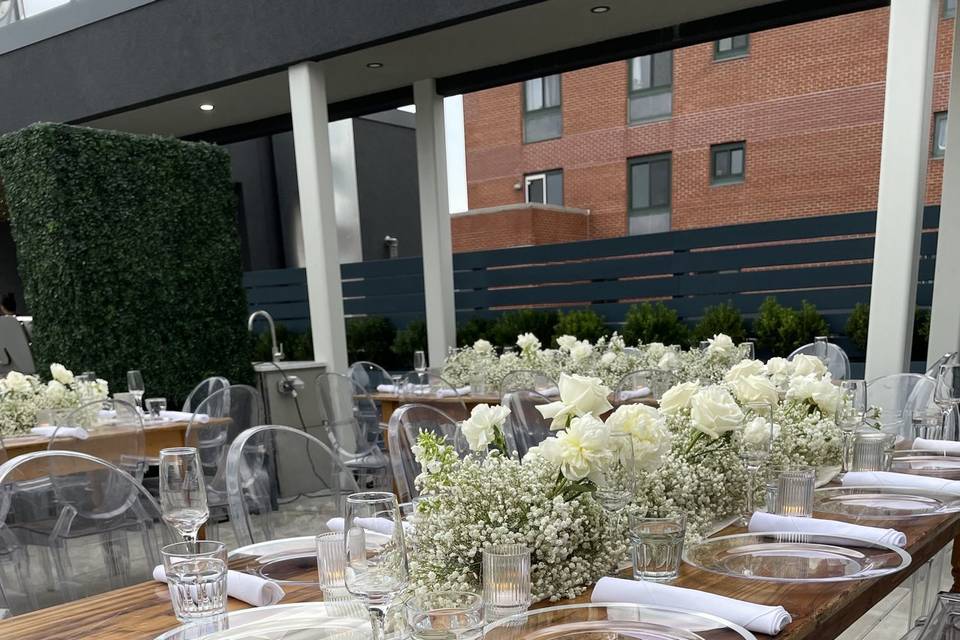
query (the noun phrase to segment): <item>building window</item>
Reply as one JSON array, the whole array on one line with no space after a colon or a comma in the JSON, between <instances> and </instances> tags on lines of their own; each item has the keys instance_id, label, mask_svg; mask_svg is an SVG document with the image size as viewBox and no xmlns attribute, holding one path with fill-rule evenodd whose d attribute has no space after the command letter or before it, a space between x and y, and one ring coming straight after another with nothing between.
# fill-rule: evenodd
<instances>
[{"instance_id":1,"label":"building window","mask_svg":"<svg viewBox=\"0 0 960 640\"><path fill-rule=\"evenodd\" d=\"M525 197L526 203L544 203L559 206L563 206L563 170L554 170L541 173L526 175L524 181Z\"/></svg>"},{"instance_id":2,"label":"building window","mask_svg":"<svg viewBox=\"0 0 960 640\"><path fill-rule=\"evenodd\" d=\"M628 163L629 192L628 213L628 234L634 235L668 231L670 227L671 203L671 155L669 153L630 159Z\"/></svg>"},{"instance_id":3,"label":"building window","mask_svg":"<svg viewBox=\"0 0 960 640\"><path fill-rule=\"evenodd\" d=\"M528 143L560 137L562 133L561 90L561 80L559 74L524 81L524 142Z\"/></svg>"},{"instance_id":4,"label":"building window","mask_svg":"<svg viewBox=\"0 0 960 640\"><path fill-rule=\"evenodd\" d=\"M638 57L629 60L629 121L633 123L668 117L672 114L672 50Z\"/></svg>"},{"instance_id":5,"label":"building window","mask_svg":"<svg viewBox=\"0 0 960 640\"><path fill-rule=\"evenodd\" d=\"M942 14L943 18L952 18L956 16L957 0L943 0L942 7Z\"/></svg>"},{"instance_id":6,"label":"building window","mask_svg":"<svg viewBox=\"0 0 960 640\"><path fill-rule=\"evenodd\" d=\"M719 60L740 57L747 55L749 48L749 34L744 34L720 39L715 42L714 59Z\"/></svg>"},{"instance_id":7,"label":"building window","mask_svg":"<svg viewBox=\"0 0 960 640\"><path fill-rule=\"evenodd\" d=\"M934 114L934 125L933 134L932 157L943 157L945 151L947 140L947 112L939 112Z\"/></svg>"},{"instance_id":8,"label":"building window","mask_svg":"<svg viewBox=\"0 0 960 640\"><path fill-rule=\"evenodd\" d=\"M711 146L711 184L723 184L743 182L745 173L745 142L729 143Z\"/></svg>"}]
</instances>

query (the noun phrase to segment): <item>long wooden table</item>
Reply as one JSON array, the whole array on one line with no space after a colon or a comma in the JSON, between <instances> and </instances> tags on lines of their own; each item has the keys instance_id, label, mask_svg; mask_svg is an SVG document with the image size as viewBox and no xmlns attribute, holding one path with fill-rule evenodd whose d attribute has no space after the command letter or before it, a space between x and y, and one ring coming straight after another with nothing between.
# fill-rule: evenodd
<instances>
[{"instance_id":1,"label":"long wooden table","mask_svg":"<svg viewBox=\"0 0 960 640\"><path fill-rule=\"evenodd\" d=\"M876 522L877 526L892 526L904 532L908 539L907 550L913 558L911 566L900 572L877 579L839 583L789 584L724 577L697 569L684 564L679 578L671 584L707 591L762 604L783 605L793 615L793 622L777 636L778 640L827 640L835 637L924 564L960 533L960 513L898 522ZM179 625L172 613L166 585L154 582L147 582L16 617L0 623L0 640L78 640L82 638L96 638L100 640L152 640L165 631ZM318 586L288 587L284 603L308 602L323 600ZM316 579L315 569L305 569L300 580ZM246 604L230 599L229 610L248 608ZM572 602L589 602L589 591ZM743 529L731 527L720 533L733 533ZM550 605L540 602L537 607Z\"/></svg>"},{"instance_id":2,"label":"long wooden table","mask_svg":"<svg viewBox=\"0 0 960 640\"><path fill-rule=\"evenodd\" d=\"M189 422L181 421L144 425L144 432L145 439L144 454L150 457L157 457L163 448L184 446L186 430ZM3 442L8 458L27 453L47 450L50 441L49 437L34 435L4 437ZM90 453L96 455L96 448L101 445L105 448L109 448L109 436L92 436L85 441L85 445Z\"/></svg>"}]
</instances>

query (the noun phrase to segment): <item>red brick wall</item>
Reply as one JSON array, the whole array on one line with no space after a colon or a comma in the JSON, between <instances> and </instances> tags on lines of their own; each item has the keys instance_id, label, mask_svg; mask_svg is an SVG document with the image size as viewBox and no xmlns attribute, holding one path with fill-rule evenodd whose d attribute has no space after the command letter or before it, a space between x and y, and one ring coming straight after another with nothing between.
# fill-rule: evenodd
<instances>
[{"instance_id":1,"label":"red brick wall","mask_svg":"<svg viewBox=\"0 0 960 640\"><path fill-rule=\"evenodd\" d=\"M509 85L464 96L468 197L471 210L523 202L523 193L514 189L524 174L559 168L564 170L564 206L589 209L589 238L625 235L627 227L627 158L665 152L673 153L672 228L688 228L875 209L877 201L889 9L885 8L751 34L748 57L714 62L712 42L674 51L673 115L665 121L627 125L627 62L618 62L562 74L563 138L523 145L520 85ZM742 184L715 186L709 180L710 144L746 140L746 176ZM933 112L947 109L953 20L940 20ZM942 162L930 161L927 203L939 203ZM454 245L475 246L475 241L456 238L470 226L454 221ZM507 216L485 219L505 226L506 237L512 236L514 221ZM531 236L518 237L516 244L532 244Z\"/></svg>"},{"instance_id":2,"label":"red brick wall","mask_svg":"<svg viewBox=\"0 0 960 640\"><path fill-rule=\"evenodd\" d=\"M493 211L453 215L452 222L453 249L454 253L519 246L570 242L589 239L589 216L586 212L568 211L522 205L515 208Z\"/></svg>"}]
</instances>

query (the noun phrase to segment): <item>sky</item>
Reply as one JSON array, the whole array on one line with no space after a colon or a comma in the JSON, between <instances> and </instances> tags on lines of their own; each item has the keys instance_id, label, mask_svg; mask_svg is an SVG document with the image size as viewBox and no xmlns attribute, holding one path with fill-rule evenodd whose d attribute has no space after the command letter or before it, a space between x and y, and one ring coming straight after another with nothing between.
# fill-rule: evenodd
<instances>
[{"instance_id":1,"label":"sky","mask_svg":"<svg viewBox=\"0 0 960 640\"><path fill-rule=\"evenodd\" d=\"M468 209L465 160L465 144L462 94L444 98L445 142L447 161L448 193L449 208L451 213L466 211ZM415 113L414 104L399 108L410 113Z\"/></svg>"}]
</instances>

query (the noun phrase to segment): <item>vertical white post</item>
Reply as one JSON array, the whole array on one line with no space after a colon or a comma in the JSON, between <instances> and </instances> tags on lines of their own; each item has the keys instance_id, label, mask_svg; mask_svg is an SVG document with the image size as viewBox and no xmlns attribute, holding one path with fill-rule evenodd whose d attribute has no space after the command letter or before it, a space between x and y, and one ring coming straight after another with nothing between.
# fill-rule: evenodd
<instances>
[{"instance_id":1,"label":"vertical white post","mask_svg":"<svg viewBox=\"0 0 960 640\"><path fill-rule=\"evenodd\" d=\"M339 259L327 104L324 73L320 63L305 62L290 67L288 74L299 195L312 334L315 359L326 363L328 370L345 373L348 367Z\"/></svg>"},{"instance_id":2,"label":"vertical white post","mask_svg":"<svg viewBox=\"0 0 960 640\"><path fill-rule=\"evenodd\" d=\"M416 137L426 316L430 365L434 367L442 366L448 347L456 345L451 233L447 185L443 97L437 95L434 80L428 79L414 83L414 95L416 111Z\"/></svg>"},{"instance_id":3,"label":"vertical white post","mask_svg":"<svg viewBox=\"0 0 960 640\"><path fill-rule=\"evenodd\" d=\"M871 293L869 331L866 361L866 379L906 371L909 365L915 303L923 203L925 193L931 111L932 79L939 0L892 0L889 17L889 34L876 235Z\"/></svg>"},{"instance_id":4,"label":"vertical white post","mask_svg":"<svg viewBox=\"0 0 960 640\"><path fill-rule=\"evenodd\" d=\"M942 193L932 305L930 335L927 358L928 365L947 352L960 351L960 298L957 294L955 279L960 272L960 223L960 49L955 38L960 37L960 20L955 20L947 131L947 143L943 161Z\"/></svg>"}]
</instances>

